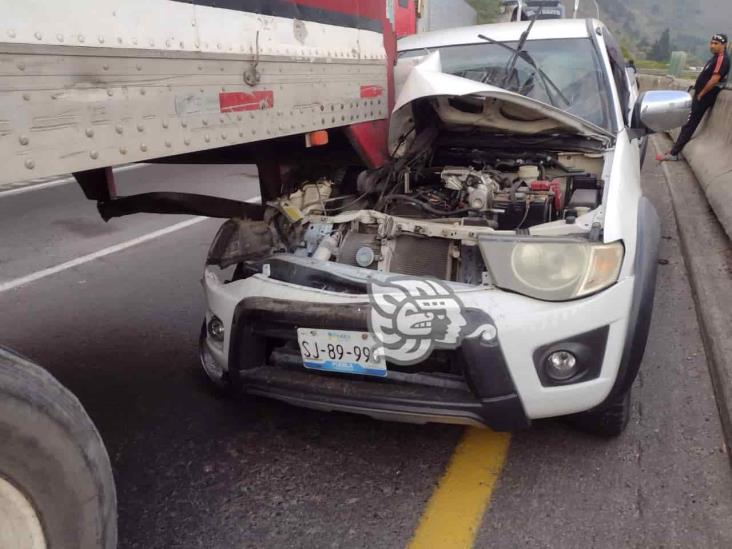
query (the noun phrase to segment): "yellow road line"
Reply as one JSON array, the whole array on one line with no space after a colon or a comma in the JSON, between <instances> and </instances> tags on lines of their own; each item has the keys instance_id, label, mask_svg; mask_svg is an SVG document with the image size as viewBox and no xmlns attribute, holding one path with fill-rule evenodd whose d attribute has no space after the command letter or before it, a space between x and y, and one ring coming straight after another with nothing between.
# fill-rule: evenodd
<instances>
[{"instance_id":1,"label":"yellow road line","mask_svg":"<svg viewBox=\"0 0 732 549\"><path fill-rule=\"evenodd\" d=\"M506 458L510 440L510 435L506 433L497 433L487 429L469 428L465 433L457 447L444 474L431 498L409 545L409 549L468 549L472 546L483 516L489 503L493 490Z\"/></svg>"}]
</instances>

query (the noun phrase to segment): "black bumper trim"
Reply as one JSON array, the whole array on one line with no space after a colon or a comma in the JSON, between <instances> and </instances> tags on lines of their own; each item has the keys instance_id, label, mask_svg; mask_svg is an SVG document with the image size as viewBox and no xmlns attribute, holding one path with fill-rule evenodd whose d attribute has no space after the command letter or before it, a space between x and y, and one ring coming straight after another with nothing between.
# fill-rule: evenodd
<instances>
[{"instance_id":1,"label":"black bumper trim","mask_svg":"<svg viewBox=\"0 0 732 549\"><path fill-rule=\"evenodd\" d=\"M326 377L306 372L296 372L265 366L241 372L243 393L272 398L293 404L323 410L359 413L382 419L392 419L422 423L433 422L488 426L497 431L514 431L527 427L528 423L516 422L514 418L523 412L519 398L515 394L494 398L478 400L470 393L458 391L442 391L431 388L381 383L373 383L345 378Z\"/></svg>"},{"instance_id":2,"label":"black bumper trim","mask_svg":"<svg viewBox=\"0 0 732 549\"><path fill-rule=\"evenodd\" d=\"M359 412L381 417L407 415L426 420L454 423L479 423L500 431L514 431L528 428L530 424L509 373L499 344L485 345L474 339L464 341L460 351L455 351L455 358L461 364L470 391L449 390L381 380L365 381L355 376L326 375L282 369L267 363L268 350L266 333L289 334L289 339L295 339L297 327L367 331L369 307L367 303L340 305L262 298L247 298L238 304L234 314L229 357L229 367L232 383L241 391L318 408Z\"/></svg>"}]
</instances>

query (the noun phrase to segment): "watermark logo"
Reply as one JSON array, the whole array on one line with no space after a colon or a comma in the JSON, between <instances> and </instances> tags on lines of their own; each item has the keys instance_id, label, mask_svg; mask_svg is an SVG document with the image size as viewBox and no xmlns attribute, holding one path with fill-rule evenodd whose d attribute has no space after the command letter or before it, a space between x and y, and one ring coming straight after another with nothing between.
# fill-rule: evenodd
<instances>
[{"instance_id":1,"label":"watermark logo","mask_svg":"<svg viewBox=\"0 0 732 549\"><path fill-rule=\"evenodd\" d=\"M371 307L369 318L369 329L379 345L377 352L392 363L403 365L415 364L428 358L434 349L454 349L459 347L464 339L480 337L482 341L489 343L496 340L496 329L487 314L477 310L467 308L453 289L442 281L432 278L397 276L378 282L372 280L369 284L369 296Z\"/></svg>"}]
</instances>

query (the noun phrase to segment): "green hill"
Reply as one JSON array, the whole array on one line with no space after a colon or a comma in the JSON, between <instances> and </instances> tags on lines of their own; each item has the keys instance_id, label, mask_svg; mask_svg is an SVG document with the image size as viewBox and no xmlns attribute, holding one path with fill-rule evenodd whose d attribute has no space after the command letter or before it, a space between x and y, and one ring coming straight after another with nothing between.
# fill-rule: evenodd
<instances>
[{"instance_id":1,"label":"green hill","mask_svg":"<svg viewBox=\"0 0 732 549\"><path fill-rule=\"evenodd\" d=\"M685 50L705 59L708 54L707 46L709 38L713 33L724 32L732 35L732 2L728 0L597 0L601 18L625 44L637 53L643 50L645 45L654 43L665 29L669 28L671 32L671 41L675 48ZM596 17L596 8L593 0L581 0L580 17L590 16ZM572 13L575 0L564 0L568 13Z\"/></svg>"}]
</instances>

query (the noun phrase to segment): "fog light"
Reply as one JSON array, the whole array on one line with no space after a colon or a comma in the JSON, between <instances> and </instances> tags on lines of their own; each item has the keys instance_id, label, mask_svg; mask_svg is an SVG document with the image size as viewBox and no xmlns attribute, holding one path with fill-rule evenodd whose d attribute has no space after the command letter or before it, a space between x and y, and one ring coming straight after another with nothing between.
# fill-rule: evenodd
<instances>
[{"instance_id":1,"label":"fog light","mask_svg":"<svg viewBox=\"0 0 732 549\"><path fill-rule=\"evenodd\" d=\"M216 341L223 342L225 333L225 328L223 323L217 316L213 316L209 322L207 328L209 336Z\"/></svg>"},{"instance_id":2,"label":"fog light","mask_svg":"<svg viewBox=\"0 0 732 549\"><path fill-rule=\"evenodd\" d=\"M558 351L549 355L546 360L546 372L549 377L556 381L565 381L573 377L578 371L578 364L575 355L568 351Z\"/></svg>"}]
</instances>

